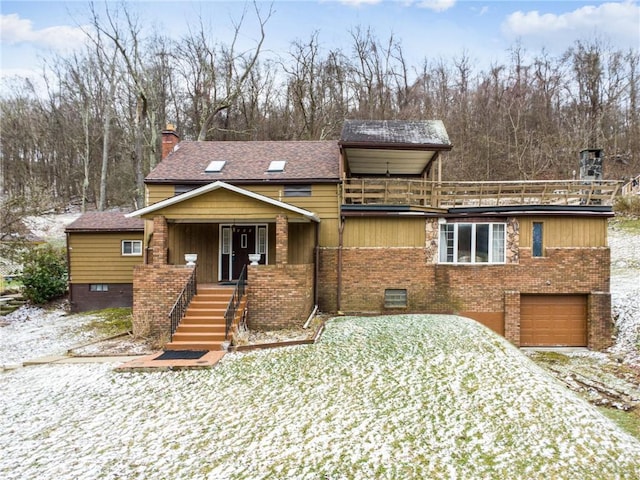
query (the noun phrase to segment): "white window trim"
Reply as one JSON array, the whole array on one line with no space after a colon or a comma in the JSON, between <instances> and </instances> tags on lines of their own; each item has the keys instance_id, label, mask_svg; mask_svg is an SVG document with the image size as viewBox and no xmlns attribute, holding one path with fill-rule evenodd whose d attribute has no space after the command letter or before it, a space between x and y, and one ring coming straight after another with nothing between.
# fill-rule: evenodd
<instances>
[{"instance_id":1,"label":"white window trim","mask_svg":"<svg viewBox=\"0 0 640 480\"><path fill-rule=\"evenodd\" d=\"M122 240L121 243L121 255L124 256L142 256L142 240ZM131 253L126 253L125 250L125 244L130 242L131 246ZM139 245L139 252L136 252L134 246L134 245Z\"/></svg>"},{"instance_id":2,"label":"white window trim","mask_svg":"<svg viewBox=\"0 0 640 480\"><path fill-rule=\"evenodd\" d=\"M438 241L439 245L438 252L438 263L445 265L471 265L475 266L482 265L498 265L506 263L506 223L502 222L456 222L454 223L441 223L438 232ZM471 259L468 261L459 261L458 256L458 238L459 240L458 230L461 225L471 226ZM489 225L488 246L488 253L489 257L487 261L483 262L476 261L476 233L478 225ZM453 238L453 261L441 260L441 248L447 248L446 244L442 246L442 230L444 226L454 225ZM502 224L504 234L501 259L494 259L494 226Z\"/></svg>"}]
</instances>

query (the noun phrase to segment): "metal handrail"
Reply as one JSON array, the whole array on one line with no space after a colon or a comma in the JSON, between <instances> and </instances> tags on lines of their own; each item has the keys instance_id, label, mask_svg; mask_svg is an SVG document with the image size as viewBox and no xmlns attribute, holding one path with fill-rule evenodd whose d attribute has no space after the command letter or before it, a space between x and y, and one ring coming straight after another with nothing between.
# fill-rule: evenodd
<instances>
[{"instance_id":1,"label":"metal handrail","mask_svg":"<svg viewBox=\"0 0 640 480\"><path fill-rule=\"evenodd\" d=\"M195 296L197 288L196 273L196 269L195 266L186 284L172 308L169 315L171 326L171 339L186 312L188 306L194 296Z\"/></svg>"},{"instance_id":2,"label":"metal handrail","mask_svg":"<svg viewBox=\"0 0 640 480\"><path fill-rule=\"evenodd\" d=\"M246 280L246 264L242 270L237 282L232 296L227 307L227 309L224 315L225 319L225 340L228 336L230 331L239 305L245 294Z\"/></svg>"}]
</instances>

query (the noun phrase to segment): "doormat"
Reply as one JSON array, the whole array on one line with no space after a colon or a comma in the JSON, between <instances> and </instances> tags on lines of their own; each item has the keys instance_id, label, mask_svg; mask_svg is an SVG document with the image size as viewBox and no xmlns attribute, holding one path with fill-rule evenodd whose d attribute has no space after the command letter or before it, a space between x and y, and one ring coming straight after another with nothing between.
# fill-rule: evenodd
<instances>
[{"instance_id":1,"label":"doormat","mask_svg":"<svg viewBox=\"0 0 640 480\"><path fill-rule=\"evenodd\" d=\"M176 350L169 350L164 352L160 355L152 360L194 360L198 359L208 353L208 351Z\"/></svg>"}]
</instances>

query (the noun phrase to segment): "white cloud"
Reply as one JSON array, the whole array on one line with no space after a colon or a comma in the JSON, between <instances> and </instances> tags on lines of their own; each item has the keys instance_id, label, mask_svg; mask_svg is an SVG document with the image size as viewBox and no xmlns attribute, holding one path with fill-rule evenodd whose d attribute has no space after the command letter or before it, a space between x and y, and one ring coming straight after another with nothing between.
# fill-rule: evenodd
<instances>
[{"instance_id":1,"label":"white cloud","mask_svg":"<svg viewBox=\"0 0 640 480\"><path fill-rule=\"evenodd\" d=\"M383 0L341 0L341 4L342 3L346 5L357 7L364 5L374 5L379 3Z\"/></svg>"},{"instance_id":2,"label":"white cloud","mask_svg":"<svg viewBox=\"0 0 640 480\"><path fill-rule=\"evenodd\" d=\"M423 0L417 3L419 7L429 9L438 12L446 11L454 6L457 0Z\"/></svg>"},{"instance_id":3,"label":"white cloud","mask_svg":"<svg viewBox=\"0 0 640 480\"><path fill-rule=\"evenodd\" d=\"M34 30L31 20L22 18L17 14L10 14L6 15L0 15L0 37L2 44L12 45L27 44L31 44L38 48L51 48L55 50L65 50L74 48L81 44L86 40L85 35L80 28L63 25L59 26L53 26L38 30Z\"/></svg>"},{"instance_id":4,"label":"white cloud","mask_svg":"<svg viewBox=\"0 0 640 480\"><path fill-rule=\"evenodd\" d=\"M586 36L602 35L608 37L616 44L622 46L640 47L640 7L636 1L604 3L598 6L585 6L570 12L560 14L544 13L537 11L522 12L518 11L510 15L502 25L502 31L507 37L543 40L551 44L555 41L571 41Z\"/></svg>"}]
</instances>

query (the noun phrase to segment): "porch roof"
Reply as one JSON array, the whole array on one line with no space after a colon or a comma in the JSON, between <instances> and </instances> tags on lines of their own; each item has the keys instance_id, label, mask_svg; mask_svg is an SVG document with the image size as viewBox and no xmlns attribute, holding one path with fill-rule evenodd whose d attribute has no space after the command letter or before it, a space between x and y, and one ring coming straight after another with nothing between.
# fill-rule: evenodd
<instances>
[{"instance_id":1,"label":"porch roof","mask_svg":"<svg viewBox=\"0 0 640 480\"><path fill-rule=\"evenodd\" d=\"M302 216L311 221L320 222L320 218L315 213L284 202L279 201L251 191L220 181L216 181L185 193L166 199L149 206L143 208L126 215L127 218L140 217L157 211L162 209L219 189L224 189L282 209L293 212Z\"/></svg>"}]
</instances>

